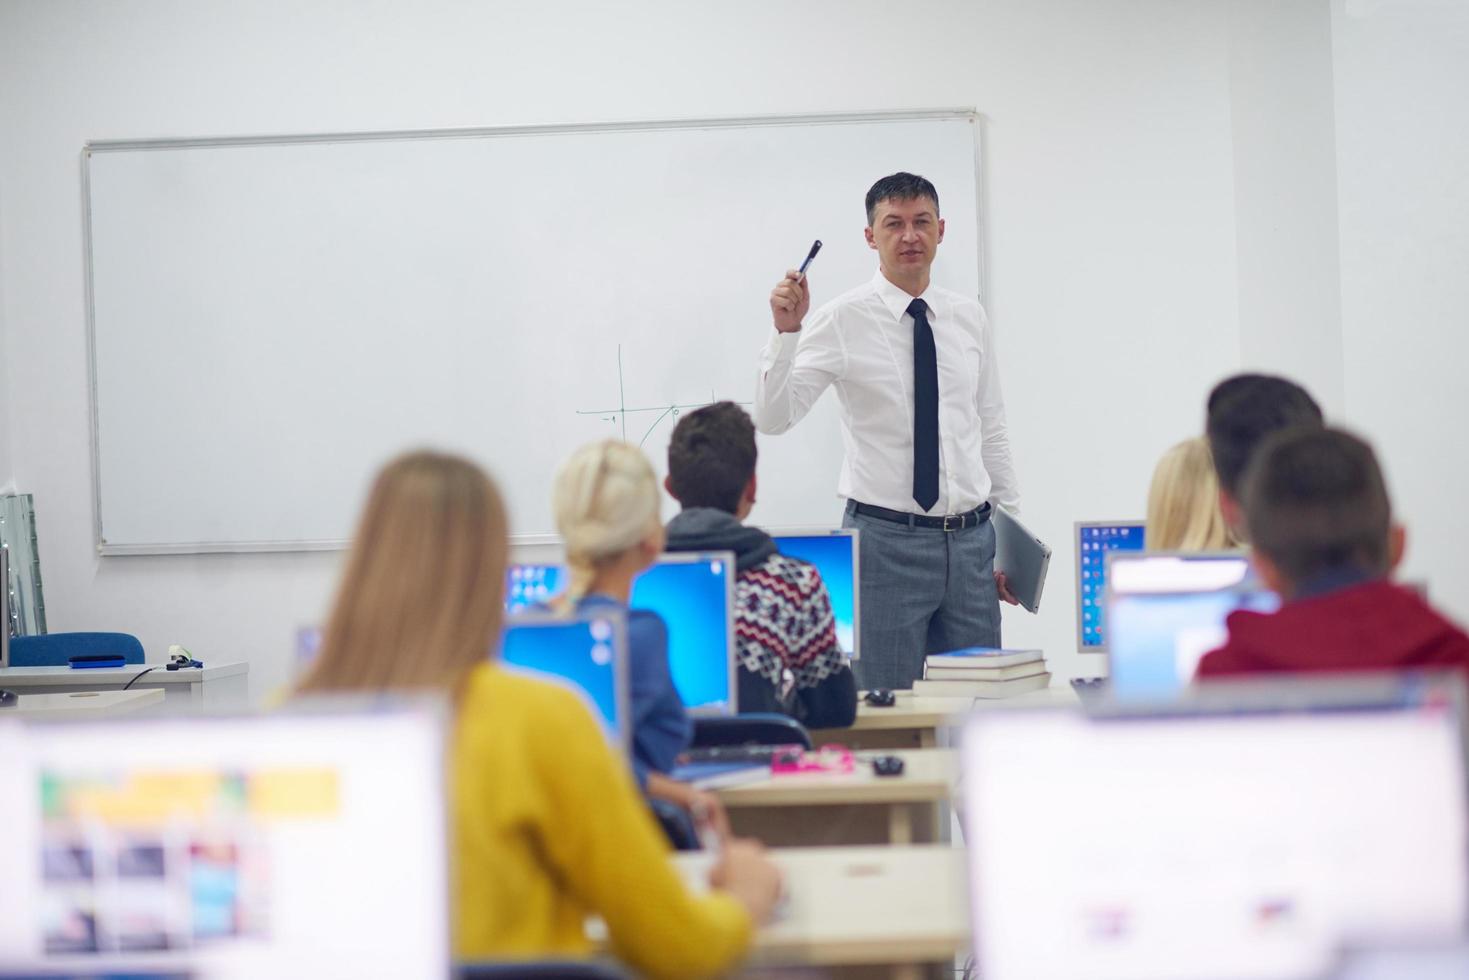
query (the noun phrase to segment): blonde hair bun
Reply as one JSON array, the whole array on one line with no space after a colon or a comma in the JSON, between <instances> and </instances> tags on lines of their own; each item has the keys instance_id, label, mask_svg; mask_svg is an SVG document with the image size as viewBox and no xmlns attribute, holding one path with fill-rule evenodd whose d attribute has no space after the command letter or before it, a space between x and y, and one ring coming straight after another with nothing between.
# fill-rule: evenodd
<instances>
[{"instance_id":1,"label":"blonde hair bun","mask_svg":"<svg viewBox=\"0 0 1469 980\"><path fill-rule=\"evenodd\" d=\"M581 447L560 468L555 478L553 509L558 529L564 543L568 565L592 566L616 558L643 540L659 523L659 496L655 472L644 454L631 444L613 439Z\"/></svg>"}]
</instances>

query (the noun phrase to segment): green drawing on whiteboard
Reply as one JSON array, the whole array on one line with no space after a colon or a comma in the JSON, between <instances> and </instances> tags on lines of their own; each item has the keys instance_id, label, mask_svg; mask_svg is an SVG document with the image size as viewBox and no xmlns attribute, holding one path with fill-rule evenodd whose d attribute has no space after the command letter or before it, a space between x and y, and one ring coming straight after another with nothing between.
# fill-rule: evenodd
<instances>
[{"instance_id":1,"label":"green drawing on whiteboard","mask_svg":"<svg viewBox=\"0 0 1469 980\"><path fill-rule=\"evenodd\" d=\"M617 350L619 398L619 407L594 410L578 410L576 414L586 416L597 416L620 428L622 440L627 441L627 423L629 415L638 414L659 413L638 442L640 449L661 422L670 416L676 420L682 411L700 408L718 401L712 389L708 402L650 406L646 407L628 407L626 401L622 362L622 347L619 343ZM747 402L736 402L743 406L751 404Z\"/></svg>"}]
</instances>

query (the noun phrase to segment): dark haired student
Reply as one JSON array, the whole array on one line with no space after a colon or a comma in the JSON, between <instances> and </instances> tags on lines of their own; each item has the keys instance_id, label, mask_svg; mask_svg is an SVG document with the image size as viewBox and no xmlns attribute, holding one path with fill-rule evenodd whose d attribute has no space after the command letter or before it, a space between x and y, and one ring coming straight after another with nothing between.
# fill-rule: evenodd
<instances>
[{"instance_id":1,"label":"dark haired student","mask_svg":"<svg viewBox=\"0 0 1469 980\"><path fill-rule=\"evenodd\" d=\"M992 330L978 299L932 285L929 273L945 229L934 184L919 176L899 172L876 182L866 195L866 242L878 255L879 267L871 280L836 297L812 313L808 278L791 269L769 295L775 331L762 353L754 416L761 433L782 434L801 420L829 385L838 391L846 453L836 491L847 500L843 526L860 528L861 680L866 687L909 688L921 674L926 654L975 645L1000 646L999 598L1014 602L1002 575L994 572L995 534L990 522L992 502L1015 511L1019 501Z\"/></svg>"},{"instance_id":2,"label":"dark haired student","mask_svg":"<svg viewBox=\"0 0 1469 980\"><path fill-rule=\"evenodd\" d=\"M1321 429L1324 425L1323 414L1318 404L1303 387L1284 377L1249 373L1227 377L1213 388L1207 400L1205 430L1219 483L1220 510L1234 535L1243 541L1249 534L1240 503L1243 478L1257 448L1273 433L1292 428Z\"/></svg>"},{"instance_id":3,"label":"dark haired student","mask_svg":"<svg viewBox=\"0 0 1469 980\"><path fill-rule=\"evenodd\" d=\"M1270 435L1257 451L1243 478L1241 502L1258 575L1284 602L1273 615L1241 610L1229 615L1226 646L1202 657L1198 677L1257 673L1469 667L1469 635L1433 609L1417 592L1390 582L1390 574L1402 556L1405 532L1393 520L1384 481L1372 448L1352 435L1333 429L1298 427Z\"/></svg>"},{"instance_id":4,"label":"dark haired student","mask_svg":"<svg viewBox=\"0 0 1469 980\"><path fill-rule=\"evenodd\" d=\"M789 714L810 728L845 727L855 720L856 683L846 654L838 646L830 598L815 566L781 555L769 534L741 523L755 503L757 454L754 426L746 412L733 402L720 402L682 416L669 443L666 488L684 509L666 525L667 551L734 551L738 569L735 626L738 658L738 702L741 712L776 711Z\"/></svg>"}]
</instances>

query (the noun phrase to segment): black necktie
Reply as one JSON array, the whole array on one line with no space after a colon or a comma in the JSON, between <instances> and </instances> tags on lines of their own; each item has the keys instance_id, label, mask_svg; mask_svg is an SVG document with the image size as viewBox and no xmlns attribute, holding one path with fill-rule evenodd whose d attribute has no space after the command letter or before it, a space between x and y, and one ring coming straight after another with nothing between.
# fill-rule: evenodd
<instances>
[{"instance_id":1,"label":"black necktie","mask_svg":"<svg viewBox=\"0 0 1469 980\"><path fill-rule=\"evenodd\" d=\"M913 499L926 513L938 500L939 455L938 388L936 349L933 332L927 318L927 307L922 299L913 299L906 311L913 317L914 411L913 452Z\"/></svg>"}]
</instances>

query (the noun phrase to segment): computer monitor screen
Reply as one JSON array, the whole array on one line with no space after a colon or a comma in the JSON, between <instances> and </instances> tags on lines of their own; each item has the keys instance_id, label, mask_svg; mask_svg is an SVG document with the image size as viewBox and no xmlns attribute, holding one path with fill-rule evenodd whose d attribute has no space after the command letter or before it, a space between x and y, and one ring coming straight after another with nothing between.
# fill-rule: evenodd
<instances>
[{"instance_id":1,"label":"computer monitor screen","mask_svg":"<svg viewBox=\"0 0 1469 980\"><path fill-rule=\"evenodd\" d=\"M524 612L511 617L505 625L500 652L501 661L507 666L564 684L585 697L600 719L612 740L625 749L631 738L627 672L626 627L622 612L614 610L599 610L594 613L564 615Z\"/></svg>"},{"instance_id":2,"label":"computer monitor screen","mask_svg":"<svg viewBox=\"0 0 1469 980\"><path fill-rule=\"evenodd\" d=\"M677 691L690 714L735 714L737 692L733 638L733 618L736 574L734 556L731 552L667 553L634 580L630 604L633 609L646 609L657 613L668 627L670 671Z\"/></svg>"},{"instance_id":3,"label":"computer monitor screen","mask_svg":"<svg viewBox=\"0 0 1469 980\"><path fill-rule=\"evenodd\" d=\"M0 823L5 827L8 857L0 885L0 960L11 965L84 973L188 967L204 977L329 976L445 977L450 970L444 759L445 713L435 705L325 714L292 710L251 717L194 716L35 724L0 719Z\"/></svg>"},{"instance_id":4,"label":"computer monitor screen","mask_svg":"<svg viewBox=\"0 0 1469 980\"><path fill-rule=\"evenodd\" d=\"M1117 698L1165 698L1178 695L1192 680L1201 657L1224 644L1227 637L1226 617L1237 609L1269 613L1280 607L1278 595L1262 588L1237 587L1205 592L1159 593L1112 593L1108 608L1109 695Z\"/></svg>"},{"instance_id":5,"label":"computer monitor screen","mask_svg":"<svg viewBox=\"0 0 1469 980\"><path fill-rule=\"evenodd\" d=\"M1075 712L984 712L975 714L964 734L962 764L973 926L981 973L989 980L1143 980L1319 976L1340 943L1429 939L1460 936L1466 920L1464 779L1458 719L1451 703L1411 708L1298 710L1256 715L1231 708L1192 714L1177 704L1152 716L1093 716Z\"/></svg>"},{"instance_id":6,"label":"computer monitor screen","mask_svg":"<svg viewBox=\"0 0 1469 980\"><path fill-rule=\"evenodd\" d=\"M505 595L505 610L512 613L542 605L561 593L565 588L565 569L558 565L550 564L515 564L508 567Z\"/></svg>"},{"instance_id":7,"label":"computer monitor screen","mask_svg":"<svg viewBox=\"0 0 1469 980\"><path fill-rule=\"evenodd\" d=\"M1076 527L1078 622L1078 649L1083 652L1103 652L1106 640L1104 625L1106 572L1105 554L1115 551L1141 551L1144 547L1144 521L1120 521L1116 522L1077 522Z\"/></svg>"},{"instance_id":8,"label":"computer monitor screen","mask_svg":"<svg viewBox=\"0 0 1469 980\"><path fill-rule=\"evenodd\" d=\"M859 579L859 532L853 528L796 533L792 532L774 535L775 542L781 554L810 563L817 569L829 594L834 616L837 638L840 648L854 658L858 657L859 615L858 583Z\"/></svg>"}]
</instances>

